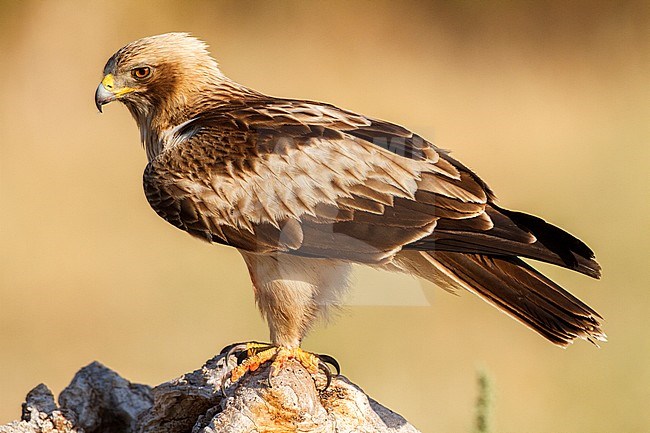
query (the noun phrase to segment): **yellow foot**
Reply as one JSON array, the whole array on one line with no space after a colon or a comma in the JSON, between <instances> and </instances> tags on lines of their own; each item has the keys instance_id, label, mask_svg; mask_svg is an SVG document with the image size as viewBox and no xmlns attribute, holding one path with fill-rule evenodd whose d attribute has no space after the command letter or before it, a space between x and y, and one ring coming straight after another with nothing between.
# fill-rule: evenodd
<instances>
[{"instance_id":1,"label":"yellow foot","mask_svg":"<svg viewBox=\"0 0 650 433\"><path fill-rule=\"evenodd\" d=\"M290 348L272 345L266 343L250 342L228 346L220 352L225 355L227 364L231 356L235 355L238 364L225 376L222 385L222 391L225 396L225 384L228 379L232 385L248 372L256 371L265 362L272 361L269 374L269 385L272 377L276 376L287 360L295 359L312 375L316 375L321 371L325 374L327 381L325 389L330 386L332 373L327 363L335 367L337 374L340 374L340 366L334 358L328 355L319 355L304 351L299 348Z\"/></svg>"}]
</instances>

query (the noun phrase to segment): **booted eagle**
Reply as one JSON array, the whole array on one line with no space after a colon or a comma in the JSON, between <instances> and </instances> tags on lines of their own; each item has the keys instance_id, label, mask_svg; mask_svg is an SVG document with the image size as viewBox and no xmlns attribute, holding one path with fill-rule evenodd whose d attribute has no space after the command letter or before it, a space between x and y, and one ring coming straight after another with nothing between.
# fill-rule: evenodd
<instances>
[{"instance_id":1,"label":"booted eagle","mask_svg":"<svg viewBox=\"0 0 650 433\"><path fill-rule=\"evenodd\" d=\"M173 225L202 240L237 248L248 265L256 301L270 328L271 347L297 350L306 333L345 293L352 263L419 276L449 290L463 289L472 292L557 345L566 346L578 337L592 341L605 339L597 312L524 262L523 257L558 265L597 278L601 271L592 251L581 240L535 216L502 208L485 182L466 166L425 139L403 127L321 102L271 97L236 83L224 75L202 41L183 33L171 33L139 39L118 50L108 61L94 99L99 110L114 99L124 103L136 121L149 162L144 171L145 196L156 213Z\"/></svg>"}]
</instances>

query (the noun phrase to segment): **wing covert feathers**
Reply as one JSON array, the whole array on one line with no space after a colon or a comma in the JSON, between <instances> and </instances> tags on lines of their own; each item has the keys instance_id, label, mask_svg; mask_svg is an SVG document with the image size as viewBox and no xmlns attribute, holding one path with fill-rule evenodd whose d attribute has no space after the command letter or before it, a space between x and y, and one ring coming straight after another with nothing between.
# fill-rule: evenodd
<instances>
[{"instance_id":1,"label":"wing covert feathers","mask_svg":"<svg viewBox=\"0 0 650 433\"><path fill-rule=\"evenodd\" d=\"M483 215L488 194L469 174L460 171L432 145L399 126L372 120L331 106L303 101L264 100L231 110L213 110L184 125L177 133L185 137L150 163L144 175L145 193L154 210L174 225L202 239L228 244L247 251L265 253L276 251L309 256L340 258L366 263L384 263L405 246L432 235L439 218L477 219L474 226L488 227L491 221ZM375 142L360 138L374 136ZM383 130L384 140L377 138ZM285 234L286 227L291 227L289 234Z\"/></svg>"}]
</instances>

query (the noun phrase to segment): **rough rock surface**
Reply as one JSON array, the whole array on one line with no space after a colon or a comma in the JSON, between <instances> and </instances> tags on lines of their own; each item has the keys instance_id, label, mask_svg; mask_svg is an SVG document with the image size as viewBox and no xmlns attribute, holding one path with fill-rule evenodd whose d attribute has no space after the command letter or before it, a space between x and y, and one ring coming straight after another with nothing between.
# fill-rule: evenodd
<instances>
[{"instance_id":1,"label":"rough rock surface","mask_svg":"<svg viewBox=\"0 0 650 433\"><path fill-rule=\"evenodd\" d=\"M224 397L220 388L221 380L226 371L224 355L220 355L208 361L202 368L155 387L131 383L111 370L96 362L81 369L67 388L60 393L58 407L49 388L41 384L28 393L23 408L21 420L0 427L0 433L242 433L283 432L364 432L415 433L419 432L403 418L371 399L358 387L342 376L334 377L328 389L324 391L325 377L318 377L316 383L300 364L290 360L268 383L269 366L264 366L255 372L246 375L237 383L229 387Z\"/></svg>"}]
</instances>

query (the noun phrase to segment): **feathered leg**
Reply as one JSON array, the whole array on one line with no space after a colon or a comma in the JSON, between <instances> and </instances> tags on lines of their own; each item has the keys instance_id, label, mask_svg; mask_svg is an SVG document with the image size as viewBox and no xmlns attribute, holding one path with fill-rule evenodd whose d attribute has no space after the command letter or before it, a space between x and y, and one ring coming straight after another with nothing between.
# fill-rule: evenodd
<instances>
[{"instance_id":1,"label":"feathered leg","mask_svg":"<svg viewBox=\"0 0 650 433\"><path fill-rule=\"evenodd\" d=\"M252 342L229 346L221 352L238 357L238 364L229 375L230 382L235 382L248 371L255 371L264 363L272 360L271 377L282 367L283 363L290 359L297 359L310 374L315 375L322 371L327 377L327 384L329 384L331 373L326 364L332 364L339 373L339 365L332 356L315 354L304 351L299 347L304 336L313 325L316 319L325 315L330 304L337 304L347 282L347 276L350 265L342 262L320 260L280 254L273 256L253 254L241 251L250 272L257 304L268 323L270 330L271 344Z\"/></svg>"}]
</instances>

